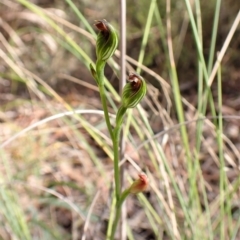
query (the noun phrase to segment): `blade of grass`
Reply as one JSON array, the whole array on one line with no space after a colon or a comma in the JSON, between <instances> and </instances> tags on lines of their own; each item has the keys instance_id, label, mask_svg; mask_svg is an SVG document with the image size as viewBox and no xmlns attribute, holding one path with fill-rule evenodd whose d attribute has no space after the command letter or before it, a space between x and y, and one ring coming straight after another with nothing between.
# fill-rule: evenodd
<instances>
[{"instance_id":1,"label":"blade of grass","mask_svg":"<svg viewBox=\"0 0 240 240\"><path fill-rule=\"evenodd\" d=\"M175 63L172 43L171 30L171 16L170 18L171 10L171 1L167 0L166 4L167 24L167 41L168 47L170 75L173 91L176 108L179 123L183 123L185 121L184 117L184 113L181 99L181 95L179 85L177 73ZM195 177L193 174L193 165L191 156L190 151L189 142L186 127L187 126L183 125L180 128L184 148L186 156L188 175L189 175L188 180L189 178L190 187L189 192L190 190L189 197L189 208L195 208L200 205L198 204L196 206L196 189L195 180L194 182ZM196 218L196 216L191 216L191 218ZM190 214L194 213L190 210ZM192 205L194 204L195 206Z\"/></svg>"},{"instance_id":2,"label":"blade of grass","mask_svg":"<svg viewBox=\"0 0 240 240\"><path fill-rule=\"evenodd\" d=\"M107 239L108 240L110 240L112 233L113 228L112 228L114 220L114 216L116 204L116 196L115 191L113 191L111 197L112 200L110 209L110 213L108 226L106 235Z\"/></svg>"},{"instance_id":3,"label":"blade of grass","mask_svg":"<svg viewBox=\"0 0 240 240\"><path fill-rule=\"evenodd\" d=\"M23 209L20 207L21 205L15 191L10 188L6 188L6 187L2 185L7 181L11 181L12 177L12 173L11 172L12 170L9 162L6 157L6 156L3 151L0 151L0 158L2 161L2 165L6 174L4 175L0 174L0 180L2 183L0 189L0 196L1 194L0 203L0 211L3 215L6 220L8 227L10 227L12 233L20 239L24 239L29 240L31 239L30 230L29 230Z\"/></svg>"},{"instance_id":4,"label":"blade of grass","mask_svg":"<svg viewBox=\"0 0 240 240\"><path fill-rule=\"evenodd\" d=\"M41 238L44 239L49 240L47 239L61 240L63 239L70 240L71 238L70 234L65 232L65 233L62 232L59 226L55 225L54 226L47 224L49 223L44 223L44 222L35 218L31 220L31 224L33 228L38 227L39 230L39 228L42 230L40 236L41 234Z\"/></svg>"},{"instance_id":5,"label":"blade of grass","mask_svg":"<svg viewBox=\"0 0 240 240\"><path fill-rule=\"evenodd\" d=\"M201 134L202 136L201 124L197 123L196 138L196 145L194 166L195 172L194 176L196 176L195 180L197 183L197 176L199 176L200 180L203 197L207 219L208 233L209 239L213 240L213 232L211 222L211 217L209 209L209 205L208 203L206 190L199 161L199 156L201 144ZM198 58L198 108L198 112L202 112L202 100L204 96L203 95L203 85L204 87L203 78L203 71L201 63L201 62ZM199 0L195 0L197 26L197 28L201 45L202 49L203 48L202 43L203 39L202 32L202 26L201 7L200 2Z\"/></svg>"},{"instance_id":6,"label":"blade of grass","mask_svg":"<svg viewBox=\"0 0 240 240\"><path fill-rule=\"evenodd\" d=\"M199 36L197 28L190 3L189 0L185 0L185 2L187 9L189 15L190 23L192 27L193 34L196 45L197 50L198 54L199 61L201 62L204 80L206 85L205 88L203 97L202 102L203 102L202 107L200 114L202 114L199 116L204 116L206 111L207 105L208 101L209 102L212 115L215 116L216 116L215 108L213 98L212 93L208 84L208 74L204 57L203 52L202 46ZM201 128L203 127L199 126L200 132L202 131Z\"/></svg>"},{"instance_id":7,"label":"blade of grass","mask_svg":"<svg viewBox=\"0 0 240 240\"><path fill-rule=\"evenodd\" d=\"M85 26L90 33L96 38L96 34L89 23L88 22L84 16L78 9L74 3L70 0L65 0L69 5L75 13L79 19Z\"/></svg>"},{"instance_id":8,"label":"blade of grass","mask_svg":"<svg viewBox=\"0 0 240 240\"><path fill-rule=\"evenodd\" d=\"M138 63L142 64L143 62L144 57L147 43L149 35L151 25L155 8L156 4L156 0L151 0L151 1L148 13L146 24L144 31L144 33L141 45L140 52L138 60ZM140 74L140 70L142 70L138 67L136 71L136 72Z\"/></svg>"},{"instance_id":9,"label":"blade of grass","mask_svg":"<svg viewBox=\"0 0 240 240\"><path fill-rule=\"evenodd\" d=\"M208 62L208 74L210 74L212 69L214 56L216 43L217 34L219 18L221 5L221 0L217 0L216 3L214 18L212 33L210 48L210 50Z\"/></svg>"},{"instance_id":10,"label":"blade of grass","mask_svg":"<svg viewBox=\"0 0 240 240\"><path fill-rule=\"evenodd\" d=\"M17 197L16 198L15 193L4 188L1 188L0 191L1 199L0 201L1 211L6 220L7 225L10 227L12 233L20 239L24 239L29 240L31 239L30 232L23 212L21 208L20 207L20 203L16 201Z\"/></svg>"},{"instance_id":11,"label":"blade of grass","mask_svg":"<svg viewBox=\"0 0 240 240\"><path fill-rule=\"evenodd\" d=\"M203 93L203 71L202 65L200 60L198 59L198 99L198 105L197 107L198 113L201 113L203 106L203 102L202 100L204 96ZM202 48L202 32L201 15L201 11L200 2L197 0L195 2L196 7L197 23L197 28L199 36L199 40ZM196 149L199 154L201 143L201 134L202 136L201 124L201 122L199 126L199 122L197 123L196 140Z\"/></svg>"},{"instance_id":12,"label":"blade of grass","mask_svg":"<svg viewBox=\"0 0 240 240\"><path fill-rule=\"evenodd\" d=\"M232 39L234 34L235 33L240 22L240 9L234 21L223 45L221 49L221 50L218 55L212 71L209 77L208 82L207 81L208 86L211 86L213 81L215 77L221 62L225 54Z\"/></svg>"},{"instance_id":13,"label":"blade of grass","mask_svg":"<svg viewBox=\"0 0 240 240\"><path fill-rule=\"evenodd\" d=\"M66 43L74 49L72 52L76 54L76 51L81 57L80 59L81 61L83 57L83 63L88 67L90 63L94 66L94 64L87 54L83 51L77 43L69 37L67 33L56 24L42 9L31 3L25 0L18 0L20 3L41 17L58 33L65 39ZM105 83L107 88L113 93L115 98L118 99L119 99L119 95L117 94L115 90L106 78L105 81L106 79Z\"/></svg>"},{"instance_id":14,"label":"blade of grass","mask_svg":"<svg viewBox=\"0 0 240 240\"><path fill-rule=\"evenodd\" d=\"M126 0L121 0L119 1L120 9L120 76L119 91L119 95L122 95L122 91L126 83L126 49L127 45L126 40ZM122 240L126 240L127 238L127 229L126 224L127 212L126 203L125 201L122 205L121 215L120 228L120 239ZM120 141L120 160L124 157L125 147L125 139L126 139L123 133L124 130L121 130ZM120 169L121 172L120 175L122 190L123 192L125 188L124 184L125 176L125 165L123 164Z\"/></svg>"},{"instance_id":15,"label":"blade of grass","mask_svg":"<svg viewBox=\"0 0 240 240\"><path fill-rule=\"evenodd\" d=\"M225 210L226 212L225 206L225 202L224 200L225 196L226 182L225 165L223 153L224 152L223 148L223 144L222 135L223 131L222 112L222 84L220 68L219 67L218 76L218 113L219 119L218 117L219 126L217 132L217 139L219 150L220 170L220 181L219 185L220 199L221 199L220 204L220 235L220 239L222 240L226 239L225 230L226 232L225 219Z\"/></svg>"},{"instance_id":16,"label":"blade of grass","mask_svg":"<svg viewBox=\"0 0 240 240\"><path fill-rule=\"evenodd\" d=\"M199 160L199 152L195 151L195 155L196 167L197 168L196 171L199 177L200 187L202 191L204 207L205 207L205 213L202 213L201 216L205 215L204 216L204 217L198 219L201 225L202 223L203 227L203 228L200 229L200 231L202 230L203 235L200 237L205 238L207 234L207 236L209 239L213 240L214 238L214 233L212 228L211 217L210 206L209 208L208 198L206 190L206 185L201 168ZM207 225L207 229L208 229L207 233L205 231L206 227L204 226ZM207 218L207 222L206 220Z\"/></svg>"},{"instance_id":17,"label":"blade of grass","mask_svg":"<svg viewBox=\"0 0 240 240\"><path fill-rule=\"evenodd\" d=\"M236 240L237 238L237 236L240 230L240 217L239 217L235 227L233 230L231 237L231 240Z\"/></svg>"},{"instance_id":18,"label":"blade of grass","mask_svg":"<svg viewBox=\"0 0 240 240\"><path fill-rule=\"evenodd\" d=\"M176 180L174 176L174 174L170 167L167 159L160 144L156 141L154 141L154 145L155 144L158 151L158 155L160 156L161 160L163 163L172 184L180 203L184 213L187 222L191 229L192 229L192 225L191 220L190 218L186 200L181 193L181 192L176 182ZM143 122L149 132L150 135L154 134L153 133L153 131L141 107L140 106L136 106L140 108L139 109L141 116ZM159 168L156 162L157 157L153 156L150 150L150 149L147 148L149 156L155 167L155 169L159 175ZM138 150L143 146L145 145L146 141L144 142L139 147L135 149ZM151 140L148 142L151 143ZM171 194L167 195L170 196ZM181 125L180 123L179 126Z\"/></svg>"},{"instance_id":19,"label":"blade of grass","mask_svg":"<svg viewBox=\"0 0 240 240\"><path fill-rule=\"evenodd\" d=\"M17 139L19 137L25 134L31 130L48 122L54 120L58 118L61 118L65 116L69 116L77 114L96 114L103 115L103 111L99 110L84 110L80 109L78 110L74 110L61 113L57 114L54 115L41 120L29 126L21 131L17 133L7 140L0 145L0 149L5 147L13 141ZM115 115L110 115L111 117L115 117Z\"/></svg>"}]
</instances>

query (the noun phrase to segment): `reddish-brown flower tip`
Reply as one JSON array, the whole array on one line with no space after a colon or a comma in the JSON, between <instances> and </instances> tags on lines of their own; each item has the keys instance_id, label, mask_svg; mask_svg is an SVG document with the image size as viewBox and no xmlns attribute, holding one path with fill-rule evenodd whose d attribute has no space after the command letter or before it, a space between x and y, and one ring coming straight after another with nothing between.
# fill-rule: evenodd
<instances>
[{"instance_id":1,"label":"reddish-brown flower tip","mask_svg":"<svg viewBox=\"0 0 240 240\"><path fill-rule=\"evenodd\" d=\"M146 190L148 186L148 181L149 183L147 175L145 173L141 173L137 176L139 176L139 180L138 178L135 182L133 182L129 189L130 193L136 194L142 192Z\"/></svg>"},{"instance_id":2,"label":"reddish-brown flower tip","mask_svg":"<svg viewBox=\"0 0 240 240\"><path fill-rule=\"evenodd\" d=\"M139 89L141 85L142 81L142 77L136 73L129 73L128 80L131 84L132 90L134 90L134 91Z\"/></svg>"},{"instance_id":3,"label":"reddish-brown flower tip","mask_svg":"<svg viewBox=\"0 0 240 240\"><path fill-rule=\"evenodd\" d=\"M102 20L100 20L96 21L95 25L99 31L98 36L97 34L96 49L97 60L106 61L113 55L117 47L118 43L118 37L116 31L113 26L104 19Z\"/></svg>"},{"instance_id":4,"label":"reddish-brown flower tip","mask_svg":"<svg viewBox=\"0 0 240 240\"><path fill-rule=\"evenodd\" d=\"M99 30L103 32L108 32L109 30L107 25L107 21L104 19L102 20L97 20L95 24L95 25L98 29Z\"/></svg>"}]
</instances>

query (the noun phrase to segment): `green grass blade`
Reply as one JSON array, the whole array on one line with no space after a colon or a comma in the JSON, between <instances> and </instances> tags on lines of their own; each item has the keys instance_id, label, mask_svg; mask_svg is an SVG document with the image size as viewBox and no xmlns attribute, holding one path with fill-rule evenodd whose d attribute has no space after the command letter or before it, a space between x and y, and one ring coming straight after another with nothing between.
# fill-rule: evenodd
<instances>
[{"instance_id":1,"label":"green grass blade","mask_svg":"<svg viewBox=\"0 0 240 240\"><path fill-rule=\"evenodd\" d=\"M216 3L214 18L212 33L210 49L209 57L208 62L208 74L210 74L213 66L213 62L215 50L217 35L218 25L220 12L221 4L221 0L217 0Z\"/></svg>"},{"instance_id":2,"label":"green grass blade","mask_svg":"<svg viewBox=\"0 0 240 240\"><path fill-rule=\"evenodd\" d=\"M83 15L78 9L74 3L70 0L65 0L69 5L75 13L79 19L85 26L90 33L92 33L93 36L96 37L96 34L91 26Z\"/></svg>"}]
</instances>

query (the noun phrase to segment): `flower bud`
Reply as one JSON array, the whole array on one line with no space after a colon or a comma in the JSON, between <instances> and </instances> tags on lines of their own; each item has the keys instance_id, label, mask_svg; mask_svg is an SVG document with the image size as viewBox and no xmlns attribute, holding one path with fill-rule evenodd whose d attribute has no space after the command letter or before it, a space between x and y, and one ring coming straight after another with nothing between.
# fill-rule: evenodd
<instances>
[{"instance_id":1,"label":"flower bud","mask_svg":"<svg viewBox=\"0 0 240 240\"><path fill-rule=\"evenodd\" d=\"M147 177L145 173L141 173L137 176L139 176L139 179L138 179L132 183L132 184L129 188L129 192L135 194L142 192L146 190L148 186L148 182L149 182Z\"/></svg>"},{"instance_id":2,"label":"flower bud","mask_svg":"<svg viewBox=\"0 0 240 240\"><path fill-rule=\"evenodd\" d=\"M96 47L96 52L97 58L98 60L107 61L114 53L117 47L118 43L118 37L116 32L113 26L108 23L105 19L97 21L96 22L95 26L101 31L98 34L97 38Z\"/></svg>"},{"instance_id":3,"label":"flower bud","mask_svg":"<svg viewBox=\"0 0 240 240\"><path fill-rule=\"evenodd\" d=\"M134 108L142 99L146 94L147 88L145 80L138 74L136 73L130 73L129 76L128 80L129 82L125 85L123 89L122 100L122 106L126 108Z\"/></svg>"}]
</instances>

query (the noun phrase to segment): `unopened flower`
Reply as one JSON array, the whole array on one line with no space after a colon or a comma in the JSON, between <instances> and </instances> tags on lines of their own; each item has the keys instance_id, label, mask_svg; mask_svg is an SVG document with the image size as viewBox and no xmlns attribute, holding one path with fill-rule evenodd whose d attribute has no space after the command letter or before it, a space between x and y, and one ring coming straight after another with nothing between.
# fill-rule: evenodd
<instances>
[{"instance_id":1,"label":"unopened flower","mask_svg":"<svg viewBox=\"0 0 240 240\"><path fill-rule=\"evenodd\" d=\"M97 58L98 60L107 61L114 53L117 47L118 43L118 37L116 31L112 25L108 23L105 19L101 20L96 21L95 25L98 29L100 32L98 33L96 45L96 52Z\"/></svg>"},{"instance_id":2,"label":"unopened flower","mask_svg":"<svg viewBox=\"0 0 240 240\"><path fill-rule=\"evenodd\" d=\"M124 86L122 94L121 106L119 107L116 118L116 125L119 126L123 123L123 118L128 108L134 108L142 99L146 94L147 88L145 80L138 74L136 73L130 73L128 79L128 83Z\"/></svg>"},{"instance_id":3,"label":"unopened flower","mask_svg":"<svg viewBox=\"0 0 240 240\"><path fill-rule=\"evenodd\" d=\"M122 99L122 103L123 107L130 108L134 108L142 99L145 96L147 89L145 80L138 74L136 73L130 73L128 79L128 83L124 86L123 90Z\"/></svg>"},{"instance_id":4,"label":"unopened flower","mask_svg":"<svg viewBox=\"0 0 240 240\"><path fill-rule=\"evenodd\" d=\"M129 188L129 192L135 194L142 192L146 190L148 186L148 181L149 183L147 175L143 173L141 173L137 176L139 176L139 179L138 179L132 183L132 184Z\"/></svg>"}]
</instances>

